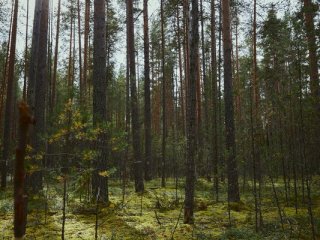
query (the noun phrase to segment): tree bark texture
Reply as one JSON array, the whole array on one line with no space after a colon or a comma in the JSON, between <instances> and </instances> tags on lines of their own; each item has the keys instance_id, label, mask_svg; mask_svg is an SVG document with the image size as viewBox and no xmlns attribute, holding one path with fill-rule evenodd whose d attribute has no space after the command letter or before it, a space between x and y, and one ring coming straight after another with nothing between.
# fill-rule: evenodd
<instances>
[{"instance_id":1,"label":"tree bark texture","mask_svg":"<svg viewBox=\"0 0 320 240\"><path fill-rule=\"evenodd\" d=\"M55 45L54 62L53 77L52 81L51 98L51 112L54 109L56 101L56 91L57 73L58 54L59 44L60 25L60 20L61 4L61 0L59 0L58 4L57 23L56 30Z\"/></svg>"},{"instance_id":2,"label":"tree bark texture","mask_svg":"<svg viewBox=\"0 0 320 240\"><path fill-rule=\"evenodd\" d=\"M93 54L93 123L95 127L103 127L103 123L105 123L107 119L107 90L106 67L106 32L105 9L105 0L94 0L94 31ZM94 167L95 169L92 176L93 195L96 196L98 192L100 188L100 199L107 203L108 201L108 193L107 178L98 174L101 172L107 170L107 158L108 152L106 136L103 134L98 137L97 149L100 153L98 158L94 160Z\"/></svg>"},{"instance_id":3,"label":"tree bark texture","mask_svg":"<svg viewBox=\"0 0 320 240\"><path fill-rule=\"evenodd\" d=\"M3 139L5 140L3 143L3 158L1 162L1 188L6 188L7 167L7 163L10 157L11 141L12 137L11 133L13 128L13 119L14 100L15 102L14 95L14 89L15 83L14 72L15 66L16 44L17 27L18 11L18 0L15 0L12 27L10 47L9 61L8 78L6 98L5 117L4 122L4 126Z\"/></svg>"},{"instance_id":4,"label":"tree bark texture","mask_svg":"<svg viewBox=\"0 0 320 240\"><path fill-rule=\"evenodd\" d=\"M36 122L33 133L32 138L32 145L35 154L40 154L45 151L44 147L43 135L45 132L46 124L46 102L48 78L47 73L47 52L48 24L48 20L49 0L42 0L41 13L40 30L39 35L37 65L36 77L35 86L34 115ZM39 192L42 188L42 173L41 169L43 165L44 157L41 162L34 162L40 169L36 170L30 177L30 184L33 192Z\"/></svg>"},{"instance_id":5,"label":"tree bark texture","mask_svg":"<svg viewBox=\"0 0 320 240\"><path fill-rule=\"evenodd\" d=\"M18 146L16 150L16 157L14 171L14 232L15 238L20 238L22 239L25 234L26 226L26 211L25 204L26 200L25 185L25 158L27 142L29 125L34 123L33 119L30 114L30 111L28 106L25 102L21 102L19 106L19 135Z\"/></svg>"},{"instance_id":6,"label":"tree bark texture","mask_svg":"<svg viewBox=\"0 0 320 240\"><path fill-rule=\"evenodd\" d=\"M236 158L235 132L234 121L233 93L232 78L232 61L231 57L232 47L231 31L230 24L230 0L222 0L222 27L223 41L224 63L224 87L225 109L226 138L227 164L228 186L228 197L229 201L234 202L240 201L238 181L238 174Z\"/></svg>"},{"instance_id":7,"label":"tree bark texture","mask_svg":"<svg viewBox=\"0 0 320 240\"><path fill-rule=\"evenodd\" d=\"M136 84L135 54L134 39L134 31L133 8L133 0L127 0L127 11L128 17L127 15L128 33L127 34L128 40L129 68L131 99L131 107L132 129L132 138L134 157L134 165L135 187L135 192L144 192L143 173L143 163L141 159L140 138L140 128L141 130L139 119L139 115L138 100Z\"/></svg>"},{"instance_id":8,"label":"tree bark texture","mask_svg":"<svg viewBox=\"0 0 320 240\"><path fill-rule=\"evenodd\" d=\"M199 62L198 59L199 33L199 29L198 22L199 18L198 1L196 0L191 0L192 7L190 17L190 23L191 27L190 36L190 53L189 57L190 61L190 71L188 81L187 96L186 100L187 118L187 142L186 165L186 183L185 192L184 215L184 222L189 224L193 223L194 219L193 215L194 211L194 204L195 176L195 171L196 147L197 143L196 134L196 88L198 73L198 66Z\"/></svg>"},{"instance_id":9,"label":"tree bark texture","mask_svg":"<svg viewBox=\"0 0 320 240\"><path fill-rule=\"evenodd\" d=\"M145 175L145 180L150 180L152 175L150 171L151 171L152 167L152 152L151 145L152 141L151 136L151 114L150 91L150 74L149 51L149 38L148 15L148 0L144 0L143 5L144 3L144 15L143 13L144 22L144 69L145 80L144 85L144 110L145 132L145 161L144 165Z\"/></svg>"},{"instance_id":10,"label":"tree bark texture","mask_svg":"<svg viewBox=\"0 0 320 240\"><path fill-rule=\"evenodd\" d=\"M167 107L166 109L167 101L166 102L167 94L167 85L166 81L165 64L165 46L164 25L164 0L161 0L160 6L161 24L161 51L162 83L162 153L161 174L161 186L165 188L166 182L165 180L166 176L166 153L167 127Z\"/></svg>"}]
</instances>

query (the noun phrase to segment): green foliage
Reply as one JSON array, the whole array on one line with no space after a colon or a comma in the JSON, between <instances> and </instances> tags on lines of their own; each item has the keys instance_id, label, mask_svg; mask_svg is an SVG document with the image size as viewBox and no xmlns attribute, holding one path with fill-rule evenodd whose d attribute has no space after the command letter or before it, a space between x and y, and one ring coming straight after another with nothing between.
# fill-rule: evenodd
<instances>
[{"instance_id":1,"label":"green foliage","mask_svg":"<svg viewBox=\"0 0 320 240\"><path fill-rule=\"evenodd\" d=\"M85 192L92 173L95 167L92 163L99 155L101 149L108 146L111 153L108 162L110 162L108 169L99 173L101 176L110 177L117 172L116 165L113 164L113 157L116 157L118 153L122 153L127 145L125 141L126 136L124 132L117 129L110 123L104 123L93 127L92 119L80 111L79 107L69 99L60 113L56 118L53 124L52 134L48 138L48 143L54 148L57 153L54 154L54 164L57 168L53 169L48 177L48 180L52 179L59 182L62 174L60 167L68 167L69 180L75 187L73 193L82 194ZM107 139L108 141L104 143L100 143L101 139ZM116 161L119 159L114 159Z\"/></svg>"},{"instance_id":2,"label":"green foliage","mask_svg":"<svg viewBox=\"0 0 320 240\"><path fill-rule=\"evenodd\" d=\"M252 230L250 230L242 228L230 228L232 229L228 229L221 237L220 240L258 240L262 238Z\"/></svg>"}]
</instances>

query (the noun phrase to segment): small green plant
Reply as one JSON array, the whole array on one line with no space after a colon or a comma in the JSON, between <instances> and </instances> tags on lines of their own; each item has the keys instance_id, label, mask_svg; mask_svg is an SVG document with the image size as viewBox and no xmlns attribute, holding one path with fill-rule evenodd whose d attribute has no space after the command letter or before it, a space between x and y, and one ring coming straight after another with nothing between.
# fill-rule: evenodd
<instances>
[{"instance_id":1,"label":"small green plant","mask_svg":"<svg viewBox=\"0 0 320 240\"><path fill-rule=\"evenodd\" d=\"M244 240L257 240L262 239L261 237L252 230L245 228L247 229L237 228L230 228L218 239L223 240Z\"/></svg>"}]
</instances>

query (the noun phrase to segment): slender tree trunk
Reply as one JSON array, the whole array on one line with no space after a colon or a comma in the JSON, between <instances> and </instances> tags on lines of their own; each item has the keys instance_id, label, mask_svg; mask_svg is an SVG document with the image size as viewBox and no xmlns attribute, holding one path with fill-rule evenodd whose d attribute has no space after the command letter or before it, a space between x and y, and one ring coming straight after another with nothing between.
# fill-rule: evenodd
<instances>
[{"instance_id":1,"label":"slender tree trunk","mask_svg":"<svg viewBox=\"0 0 320 240\"><path fill-rule=\"evenodd\" d=\"M80 101L83 106L83 100L84 91L83 86L83 79L82 62L82 50L81 33L81 21L80 10L81 12L80 5L80 0L77 1L77 5L78 23L78 33L79 55L79 77L80 95Z\"/></svg>"},{"instance_id":2,"label":"slender tree trunk","mask_svg":"<svg viewBox=\"0 0 320 240\"><path fill-rule=\"evenodd\" d=\"M179 9L179 5L177 5L177 33L178 49L179 69L180 87L180 99L181 117L181 122L182 132L185 137L185 134L185 112L185 93L184 89L185 83L183 80L183 75L182 58L181 47L180 28Z\"/></svg>"},{"instance_id":3,"label":"slender tree trunk","mask_svg":"<svg viewBox=\"0 0 320 240\"><path fill-rule=\"evenodd\" d=\"M165 46L164 25L164 0L161 0L160 10L161 18L161 51L162 83L162 153L161 174L161 186L165 188L166 182L165 180L166 176L166 147L167 127L167 114L166 110L167 100L166 102L167 95L166 90L167 92L165 69Z\"/></svg>"},{"instance_id":4,"label":"slender tree trunk","mask_svg":"<svg viewBox=\"0 0 320 240\"><path fill-rule=\"evenodd\" d=\"M222 73L221 69L222 61L222 0L220 0L219 7L219 31L218 52L218 92L217 90L218 97L217 95L218 101L218 130L219 128L218 140L217 144L218 148L219 160L221 169L222 169L220 173L221 180L224 181L225 179L225 149L223 146L224 139L223 136L224 125L223 123L222 104L223 106L222 95Z\"/></svg>"},{"instance_id":5,"label":"slender tree trunk","mask_svg":"<svg viewBox=\"0 0 320 240\"><path fill-rule=\"evenodd\" d=\"M88 56L89 48L88 50L89 44L89 36L90 26L89 28L90 20L90 0L86 0L85 3L85 20L84 39L84 53L83 72L83 96L85 103L87 100L87 88L88 82L87 78L88 72Z\"/></svg>"},{"instance_id":6,"label":"slender tree trunk","mask_svg":"<svg viewBox=\"0 0 320 240\"><path fill-rule=\"evenodd\" d=\"M184 28L184 75L185 83L184 90L187 96L187 92L189 80L188 80L190 72L190 63L189 54L190 50L189 41L189 2L188 0L184 0L183 3L183 8ZM187 129L187 122L185 122L185 125ZM186 132L187 132L186 128L185 131Z\"/></svg>"},{"instance_id":7,"label":"slender tree trunk","mask_svg":"<svg viewBox=\"0 0 320 240\"><path fill-rule=\"evenodd\" d=\"M259 106L260 98L259 88L257 74L257 35L256 31L257 26L256 19L257 14L256 11L256 0L254 0L253 5L254 10L253 17L253 69L252 74L253 72L252 81L252 98L251 102L253 102L253 109L251 114L253 114L251 123L252 131L252 150L253 164L254 186L254 192L256 215L256 222L255 227L257 232L259 230L262 224L261 211L261 174L260 151L259 146L261 145L260 136Z\"/></svg>"},{"instance_id":8,"label":"slender tree trunk","mask_svg":"<svg viewBox=\"0 0 320 240\"><path fill-rule=\"evenodd\" d=\"M55 107L56 101L56 91L57 73L58 54L59 46L59 42L60 26L60 22L61 4L61 0L59 0L58 3L57 22L56 31L55 42L55 46L54 61L52 85L51 100L51 110L52 112Z\"/></svg>"},{"instance_id":9,"label":"slender tree trunk","mask_svg":"<svg viewBox=\"0 0 320 240\"><path fill-rule=\"evenodd\" d=\"M26 23L25 41L25 48L24 65L24 75L23 92L23 99L26 100L27 90L27 76L28 62L27 58L28 48L28 31L29 13L29 0L27 0L27 6Z\"/></svg>"},{"instance_id":10,"label":"slender tree trunk","mask_svg":"<svg viewBox=\"0 0 320 240\"><path fill-rule=\"evenodd\" d=\"M194 220L194 202L195 174L196 146L197 142L196 137L196 83L198 75L198 57L199 35L199 29L198 22L199 18L198 1L196 0L192 0L191 3L192 4L191 15L190 54L190 78L188 78L188 83L186 103L187 103L187 143L186 166L186 184L185 191L184 214L184 223L192 224Z\"/></svg>"},{"instance_id":11,"label":"slender tree trunk","mask_svg":"<svg viewBox=\"0 0 320 240\"><path fill-rule=\"evenodd\" d=\"M126 45L126 103L125 101L126 107L125 106L126 112L125 123L126 139L127 143L125 151L125 156L123 160L123 165L122 194L122 202L124 203L126 191L126 187L127 169L127 164L129 161L129 153L130 133L130 69L129 46L129 42L130 40L127 34ZM126 28L128 34L128 32L129 26L127 23ZM127 17L128 15L128 8L127 6L126 11Z\"/></svg>"},{"instance_id":12,"label":"slender tree trunk","mask_svg":"<svg viewBox=\"0 0 320 240\"><path fill-rule=\"evenodd\" d=\"M73 67L73 63L72 65L73 57L72 53L73 47L73 37L74 33L73 24L74 19L73 14L73 5L71 1L70 4L70 29L69 44L69 48L68 67L68 73L67 80L68 94L68 98L72 98L71 94L73 94L73 73L72 75Z\"/></svg>"},{"instance_id":13,"label":"slender tree trunk","mask_svg":"<svg viewBox=\"0 0 320 240\"><path fill-rule=\"evenodd\" d=\"M150 94L150 75L149 52L149 38L148 15L148 0L144 0L143 5L144 3L144 16L143 14L144 20L144 65L145 63L144 70L145 79L144 86L144 97L145 103L144 110L145 132L145 180L150 180L152 175L151 170L152 161L152 157L151 153L152 153L151 145L152 141L151 136L151 117Z\"/></svg>"},{"instance_id":14,"label":"slender tree trunk","mask_svg":"<svg viewBox=\"0 0 320 240\"><path fill-rule=\"evenodd\" d=\"M5 98L6 94L5 93L7 89L8 73L8 63L9 59L10 47L12 31L12 26L14 11L14 1L12 1L12 7L10 21L9 31L6 49L5 60L5 62L3 68L3 72L1 86L1 96L0 115L0 120L1 124L3 120L3 111ZM1 128L0 131L1 135L3 134L3 130ZM0 163L1 164L3 164L5 160L1 160ZM6 168L0 168L4 171L6 171Z\"/></svg>"},{"instance_id":15,"label":"slender tree trunk","mask_svg":"<svg viewBox=\"0 0 320 240\"><path fill-rule=\"evenodd\" d=\"M218 114L217 108L218 104L217 103L217 68L216 45L216 27L215 23L216 19L215 8L215 0L212 0L211 3L211 55L211 72L212 80L211 78L212 90L212 110L211 108L212 116L212 122L213 120L212 129L213 134L212 139L212 147L211 145L212 152L213 164L214 184L214 188L216 200L217 202L219 198L219 191L218 168L218 157L219 159L218 152L218 125L217 112Z\"/></svg>"},{"instance_id":16,"label":"slender tree trunk","mask_svg":"<svg viewBox=\"0 0 320 240\"><path fill-rule=\"evenodd\" d=\"M204 144L203 140L202 127L202 117L201 96L201 91L200 62L200 54L198 53L197 73L196 90L196 129L197 149L197 166L196 170L198 170L199 174L199 175L203 176L206 174L203 170L204 163L203 160L203 144Z\"/></svg>"},{"instance_id":17,"label":"slender tree trunk","mask_svg":"<svg viewBox=\"0 0 320 240\"><path fill-rule=\"evenodd\" d=\"M3 144L3 161L1 165L2 170L1 173L1 188L6 188L7 165L10 155L11 151L11 142L12 138L11 137L13 117L14 101L15 103L14 94L15 78L14 73L15 67L16 43L18 11L18 0L15 0L12 27L11 35L10 50L8 66L8 78L6 98L5 117L4 122L4 126L3 139L5 140Z\"/></svg>"},{"instance_id":18,"label":"slender tree trunk","mask_svg":"<svg viewBox=\"0 0 320 240\"><path fill-rule=\"evenodd\" d=\"M236 156L235 135L234 120L233 97L232 74L232 68L231 57L232 45L230 25L230 0L222 0L222 13L223 27L222 31L223 35L224 65L224 83L225 111L226 133L227 164L228 184L228 200L231 202L238 202L240 201L238 181L238 174Z\"/></svg>"},{"instance_id":19,"label":"slender tree trunk","mask_svg":"<svg viewBox=\"0 0 320 240\"><path fill-rule=\"evenodd\" d=\"M132 131L132 136L134 156L134 164L135 186L135 192L144 192L143 173L143 164L141 160L140 137L140 128L138 102L136 83L135 55L134 38L135 40L134 33L133 8L133 0L127 0L127 15L128 33L127 37L129 38L128 43L130 78L131 102Z\"/></svg>"},{"instance_id":20,"label":"slender tree trunk","mask_svg":"<svg viewBox=\"0 0 320 240\"><path fill-rule=\"evenodd\" d=\"M204 100L204 112L205 118L203 126L203 128L199 129L200 133L198 137L199 139L199 144L201 147L199 150L203 152L203 148L206 146L208 146L209 142L209 129L211 126L209 125L210 121L209 114L209 99L210 87L210 83L208 80L206 73L206 56L205 47L204 26L204 19L203 6L203 2L202 0L200 1L201 27L201 43L202 65L203 78ZM204 171L208 180L212 179L211 178L212 170L212 162L211 162L209 157L207 156L206 166L203 167L205 167ZM205 143L205 146L203 144L203 142L201 146L201 135L203 135ZM201 93L199 96L200 100L200 104L201 102ZM201 154L203 158L203 153ZM212 145L211 147L208 149L211 149Z\"/></svg>"},{"instance_id":21,"label":"slender tree trunk","mask_svg":"<svg viewBox=\"0 0 320 240\"><path fill-rule=\"evenodd\" d=\"M48 74L48 81L47 93L48 104L47 102L48 108L48 112L51 113L52 108L51 104L52 94L52 88L53 70L53 66L52 62L53 54L52 48L53 50L53 5L51 0L49 4L50 12L48 18L49 18L48 23L48 44L47 42L48 48L47 52L48 60L47 68Z\"/></svg>"},{"instance_id":22,"label":"slender tree trunk","mask_svg":"<svg viewBox=\"0 0 320 240\"><path fill-rule=\"evenodd\" d=\"M306 147L305 130L305 126L303 112L303 90L304 92L302 80L301 61L301 55L299 50L298 49L299 69L299 112L300 132L299 145L300 156L303 161L302 168L302 186L303 202L305 199L305 183L306 181L307 194L308 214L309 214L311 229L313 240L317 239L316 238L316 233L312 208L311 190L310 183L310 162L308 158L307 160Z\"/></svg>"}]
</instances>

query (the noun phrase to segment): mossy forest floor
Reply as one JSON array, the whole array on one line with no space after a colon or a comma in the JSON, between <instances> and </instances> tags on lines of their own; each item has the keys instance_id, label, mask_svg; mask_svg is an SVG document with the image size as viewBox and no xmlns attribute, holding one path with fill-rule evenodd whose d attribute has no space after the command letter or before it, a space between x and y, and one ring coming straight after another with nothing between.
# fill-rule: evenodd
<instances>
[{"instance_id":1,"label":"mossy forest floor","mask_svg":"<svg viewBox=\"0 0 320 240\"><path fill-rule=\"evenodd\" d=\"M146 191L140 195L135 193L132 183L128 184L124 201L122 203L122 195L121 182L114 180L109 180L110 203L108 208L100 204L98 218L98 239L131 239L135 240L144 239L174 239L178 240L191 239L311 239L311 230L307 206L302 200L302 191L299 187L298 212L295 211L292 187L288 205L285 200L283 186L280 182L276 182L276 188L279 198L283 215L284 229L282 229L271 185L268 181L265 182L262 191L262 204L263 226L259 232L255 233L255 224L254 203L252 188L249 183L241 194L241 202L237 204L231 204L231 227L229 223L228 206L226 199L226 184L221 184L219 202L215 202L215 197L212 192L212 183L202 179L198 179L196 185L196 200L195 223L191 225L183 224L183 214L184 180L180 178L176 197L175 182L171 179L167 179L167 188L161 188L159 178L145 184ZM29 208L26 239L61 239L62 209L62 183L56 183L48 186L41 195L33 197L29 202ZM79 194L73 188L72 183L68 183L68 197L66 213L65 239L94 239L95 234L96 208L95 201L87 202L83 198L80 202ZM13 233L13 204L12 191L0 192L0 239L12 239ZM312 188L313 210L316 231L320 234L320 181L312 181ZM320 235L316 236L320 240Z\"/></svg>"}]
</instances>

